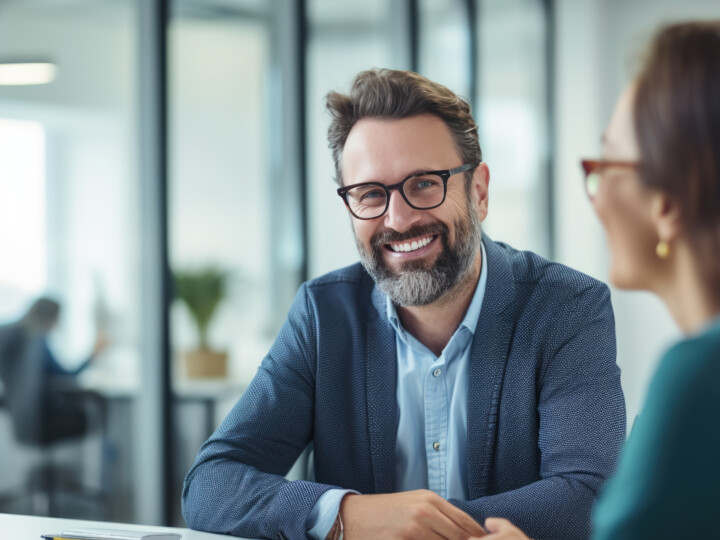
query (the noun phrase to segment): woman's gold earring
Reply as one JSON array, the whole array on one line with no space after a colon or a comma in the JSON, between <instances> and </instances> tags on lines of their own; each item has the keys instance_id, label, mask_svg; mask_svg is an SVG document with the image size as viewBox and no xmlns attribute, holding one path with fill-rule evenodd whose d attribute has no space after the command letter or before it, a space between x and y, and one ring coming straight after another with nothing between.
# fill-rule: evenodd
<instances>
[{"instance_id":1,"label":"woman's gold earring","mask_svg":"<svg viewBox=\"0 0 720 540\"><path fill-rule=\"evenodd\" d=\"M669 256L670 248L669 244L665 241L660 240L656 247L656 252L657 256L661 259L665 259Z\"/></svg>"}]
</instances>

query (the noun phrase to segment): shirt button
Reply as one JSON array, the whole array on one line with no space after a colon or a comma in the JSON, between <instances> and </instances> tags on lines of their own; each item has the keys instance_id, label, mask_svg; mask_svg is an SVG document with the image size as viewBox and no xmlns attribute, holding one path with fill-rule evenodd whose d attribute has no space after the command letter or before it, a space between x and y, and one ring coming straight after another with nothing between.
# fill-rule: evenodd
<instances>
[{"instance_id":1,"label":"shirt button","mask_svg":"<svg viewBox=\"0 0 720 540\"><path fill-rule=\"evenodd\" d=\"M437 377L442 373L441 369L438 368L433 371L433 375L436 377Z\"/></svg>"},{"instance_id":2,"label":"shirt button","mask_svg":"<svg viewBox=\"0 0 720 540\"><path fill-rule=\"evenodd\" d=\"M441 450L440 449L440 443L438 442L434 442L433 445L433 449L437 451Z\"/></svg>"}]
</instances>

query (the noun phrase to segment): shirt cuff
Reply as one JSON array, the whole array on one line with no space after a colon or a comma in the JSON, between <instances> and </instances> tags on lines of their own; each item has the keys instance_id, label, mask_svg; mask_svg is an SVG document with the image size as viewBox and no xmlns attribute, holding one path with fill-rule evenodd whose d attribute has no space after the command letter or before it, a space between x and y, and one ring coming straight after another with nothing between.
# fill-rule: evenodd
<instances>
[{"instance_id":1,"label":"shirt cuff","mask_svg":"<svg viewBox=\"0 0 720 540\"><path fill-rule=\"evenodd\" d=\"M308 533L310 537L316 540L324 540L327 536L338 514L340 505L343 497L349 493L359 494L359 492L352 490L332 489L327 491L319 498L308 516L307 525Z\"/></svg>"}]
</instances>

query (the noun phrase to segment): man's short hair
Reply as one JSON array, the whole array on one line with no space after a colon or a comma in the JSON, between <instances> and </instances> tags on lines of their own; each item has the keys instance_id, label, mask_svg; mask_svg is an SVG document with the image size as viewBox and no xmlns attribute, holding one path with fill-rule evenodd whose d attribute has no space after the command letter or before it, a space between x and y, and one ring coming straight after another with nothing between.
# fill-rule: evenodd
<instances>
[{"instance_id":1,"label":"man's short hair","mask_svg":"<svg viewBox=\"0 0 720 540\"><path fill-rule=\"evenodd\" d=\"M341 167L342 153L348 136L353 126L362 118L399 119L427 113L434 114L443 120L450 130L463 163L481 163L482 155L478 138L478 127L472 116L469 103L445 87L414 72L385 69L373 69L358 73L348 95L332 91L326 95L326 107L333 117L327 133L335 167L337 184L343 185ZM473 176L471 171L465 175L468 180Z\"/></svg>"}]
</instances>

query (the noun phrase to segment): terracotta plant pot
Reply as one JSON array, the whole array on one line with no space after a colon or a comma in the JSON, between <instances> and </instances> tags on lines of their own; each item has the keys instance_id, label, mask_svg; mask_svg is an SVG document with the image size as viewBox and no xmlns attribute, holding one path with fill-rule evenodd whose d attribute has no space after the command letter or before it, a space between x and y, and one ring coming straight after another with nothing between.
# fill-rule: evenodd
<instances>
[{"instance_id":1,"label":"terracotta plant pot","mask_svg":"<svg viewBox=\"0 0 720 540\"><path fill-rule=\"evenodd\" d=\"M183 354L186 373L188 378L225 378L227 375L227 362L228 354L225 352L220 352L209 349L199 349L191 351L187 351Z\"/></svg>"}]
</instances>

